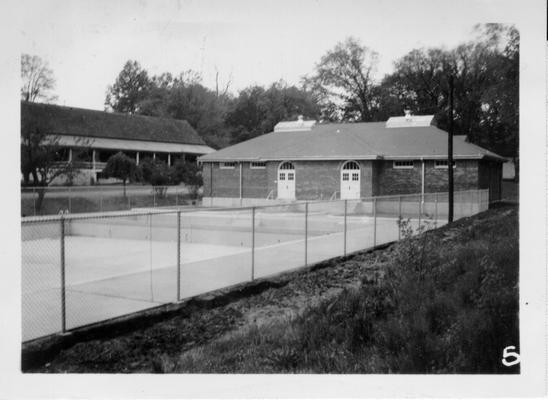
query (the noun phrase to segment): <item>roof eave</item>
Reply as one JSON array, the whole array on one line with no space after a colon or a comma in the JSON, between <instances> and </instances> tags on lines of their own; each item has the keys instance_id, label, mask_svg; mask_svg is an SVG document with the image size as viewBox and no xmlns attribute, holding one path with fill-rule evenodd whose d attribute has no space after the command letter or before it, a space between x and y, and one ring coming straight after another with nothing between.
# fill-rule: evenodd
<instances>
[{"instance_id":1,"label":"roof eave","mask_svg":"<svg viewBox=\"0 0 548 400\"><path fill-rule=\"evenodd\" d=\"M376 155L360 156L354 156L350 155L344 156L331 156L287 157L213 157L210 155L205 155L198 158L199 162L245 162L256 161L260 162L275 161L309 161L332 160L374 160L382 158Z\"/></svg>"}]
</instances>

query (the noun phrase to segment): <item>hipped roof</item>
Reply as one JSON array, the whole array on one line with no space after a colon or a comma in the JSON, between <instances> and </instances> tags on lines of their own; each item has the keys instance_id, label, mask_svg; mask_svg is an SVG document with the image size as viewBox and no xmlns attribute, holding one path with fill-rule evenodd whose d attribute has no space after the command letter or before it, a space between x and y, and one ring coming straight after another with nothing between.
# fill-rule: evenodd
<instances>
[{"instance_id":1,"label":"hipped roof","mask_svg":"<svg viewBox=\"0 0 548 400\"><path fill-rule=\"evenodd\" d=\"M192 127L189 123L183 120L106 112L79 108L37 103L21 101L21 116L22 126L26 122L43 129L49 134L80 136L90 138L101 138L158 142L182 144L205 145L204 141Z\"/></svg>"},{"instance_id":2,"label":"hipped roof","mask_svg":"<svg viewBox=\"0 0 548 400\"><path fill-rule=\"evenodd\" d=\"M350 123L318 124L308 131L272 132L200 157L199 161L205 162L224 161L257 161L280 160L320 160L331 159L335 160L360 159L440 159L447 158L448 133L434 126L416 127L386 128L384 121L372 123ZM503 162L504 158L483 148L455 137L454 142L454 159L481 159L486 158Z\"/></svg>"}]
</instances>

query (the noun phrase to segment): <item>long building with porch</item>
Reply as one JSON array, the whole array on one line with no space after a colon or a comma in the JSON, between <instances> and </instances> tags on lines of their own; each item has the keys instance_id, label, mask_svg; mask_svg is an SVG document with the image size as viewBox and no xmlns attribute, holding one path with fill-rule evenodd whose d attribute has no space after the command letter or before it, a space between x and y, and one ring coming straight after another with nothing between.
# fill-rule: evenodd
<instances>
[{"instance_id":1,"label":"long building with porch","mask_svg":"<svg viewBox=\"0 0 548 400\"><path fill-rule=\"evenodd\" d=\"M169 166L181 159L193 162L200 156L214 152L204 141L187 121L138 115L132 115L48 104L34 103L21 101L21 126L31 126L44 132L55 139L60 148L58 155L58 162L73 162L79 169L79 173L75 178L74 184L87 184L100 182L102 178L101 172L110 156L121 151L135 160L137 164L146 157L164 160ZM54 183L63 184L63 178Z\"/></svg>"}]
</instances>

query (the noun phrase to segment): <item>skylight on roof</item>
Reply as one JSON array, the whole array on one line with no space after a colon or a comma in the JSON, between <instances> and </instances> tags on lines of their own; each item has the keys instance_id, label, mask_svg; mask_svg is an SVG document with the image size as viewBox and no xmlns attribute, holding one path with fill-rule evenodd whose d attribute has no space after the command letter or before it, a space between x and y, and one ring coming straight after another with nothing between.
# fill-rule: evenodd
<instances>
[{"instance_id":1,"label":"skylight on roof","mask_svg":"<svg viewBox=\"0 0 548 400\"><path fill-rule=\"evenodd\" d=\"M433 125L434 115L419 115L415 116L408 113L406 113L406 116L400 117L390 117L387 121L385 127L388 128L414 127L425 127Z\"/></svg>"}]
</instances>

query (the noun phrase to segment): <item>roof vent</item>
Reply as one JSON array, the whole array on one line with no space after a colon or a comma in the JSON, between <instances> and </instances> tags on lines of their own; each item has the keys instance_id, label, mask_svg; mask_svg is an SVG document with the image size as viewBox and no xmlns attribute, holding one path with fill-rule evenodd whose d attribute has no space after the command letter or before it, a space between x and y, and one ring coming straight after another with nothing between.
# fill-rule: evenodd
<instances>
[{"instance_id":1,"label":"roof vent","mask_svg":"<svg viewBox=\"0 0 548 400\"><path fill-rule=\"evenodd\" d=\"M283 121L276 124L274 128L274 132L282 132L303 131L310 131L317 121L313 120L304 120L304 117L301 115L299 115L296 121Z\"/></svg>"},{"instance_id":2,"label":"roof vent","mask_svg":"<svg viewBox=\"0 0 548 400\"><path fill-rule=\"evenodd\" d=\"M401 117L390 117L387 121L385 125L386 128L391 128L414 127L425 127L429 126L434 125L434 115L416 115L418 116L411 115L411 110L405 110L405 116Z\"/></svg>"},{"instance_id":3,"label":"roof vent","mask_svg":"<svg viewBox=\"0 0 548 400\"><path fill-rule=\"evenodd\" d=\"M405 120L407 121L411 121L412 119L411 111L410 109L406 109L405 111L404 109L405 116Z\"/></svg>"}]
</instances>

